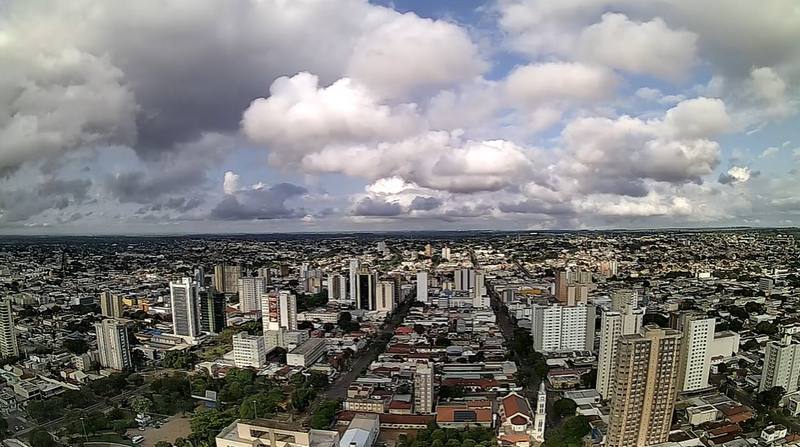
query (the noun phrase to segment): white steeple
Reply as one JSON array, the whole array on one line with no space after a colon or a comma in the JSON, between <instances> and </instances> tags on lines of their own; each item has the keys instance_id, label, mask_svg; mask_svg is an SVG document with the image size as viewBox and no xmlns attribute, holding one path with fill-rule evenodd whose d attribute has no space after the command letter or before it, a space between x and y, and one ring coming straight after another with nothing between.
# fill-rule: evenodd
<instances>
[{"instance_id":1,"label":"white steeple","mask_svg":"<svg viewBox=\"0 0 800 447\"><path fill-rule=\"evenodd\" d=\"M546 392L545 383L543 380L540 385L537 397L537 403L534 419L533 436L534 440L540 443L544 441L544 437L546 414Z\"/></svg>"}]
</instances>

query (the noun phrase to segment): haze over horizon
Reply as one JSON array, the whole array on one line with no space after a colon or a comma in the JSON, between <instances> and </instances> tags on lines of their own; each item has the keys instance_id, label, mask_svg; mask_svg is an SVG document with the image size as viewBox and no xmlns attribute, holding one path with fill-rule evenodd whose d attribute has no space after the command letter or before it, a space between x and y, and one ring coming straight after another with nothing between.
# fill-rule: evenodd
<instances>
[{"instance_id":1,"label":"haze over horizon","mask_svg":"<svg viewBox=\"0 0 800 447\"><path fill-rule=\"evenodd\" d=\"M800 67L800 4L791 0L752 2L670 0L644 3L627 0L368 1L207 1L133 2L86 0L63 2L11 0L0 5L0 234L161 234L443 230L508 230L766 226L788 227L800 225L800 121L797 116Z\"/></svg>"}]
</instances>

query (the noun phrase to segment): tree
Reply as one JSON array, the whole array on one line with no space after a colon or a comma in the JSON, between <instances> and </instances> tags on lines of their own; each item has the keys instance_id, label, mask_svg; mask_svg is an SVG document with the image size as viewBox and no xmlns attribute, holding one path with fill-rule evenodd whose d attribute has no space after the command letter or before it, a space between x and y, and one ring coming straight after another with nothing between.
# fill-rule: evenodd
<instances>
[{"instance_id":1,"label":"tree","mask_svg":"<svg viewBox=\"0 0 800 447\"><path fill-rule=\"evenodd\" d=\"M29 441L32 447L53 447L57 445L51 434L45 430L41 429L34 429L29 436Z\"/></svg>"},{"instance_id":2,"label":"tree","mask_svg":"<svg viewBox=\"0 0 800 447\"><path fill-rule=\"evenodd\" d=\"M549 432L545 441L541 447L579 447L583 445L582 440L590 431L588 420L583 415L575 416L568 419L558 428Z\"/></svg>"},{"instance_id":3,"label":"tree","mask_svg":"<svg viewBox=\"0 0 800 447\"><path fill-rule=\"evenodd\" d=\"M129 404L131 408L135 412L140 415L144 415L151 412L153 407L153 402L146 397L139 395L133 397L129 400Z\"/></svg>"},{"instance_id":4,"label":"tree","mask_svg":"<svg viewBox=\"0 0 800 447\"><path fill-rule=\"evenodd\" d=\"M0 439L5 439L8 433L8 424L7 420L3 417L0 416Z\"/></svg>"},{"instance_id":5,"label":"tree","mask_svg":"<svg viewBox=\"0 0 800 447\"><path fill-rule=\"evenodd\" d=\"M420 335L424 335L426 333L426 329L423 325L419 324L415 324L413 328L413 329L416 333Z\"/></svg>"},{"instance_id":6,"label":"tree","mask_svg":"<svg viewBox=\"0 0 800 447\"><path fill-rule=\"evenodd\" d=\"M755 330L758 333L766 335L774 335L778 333L778 327L774 324L767 321L762 321L756 325Z\"/></svg>"},{"instance_id":7,"label":"tree","mask_svg":"<svg viewBox=\"0 0 800 447\"><path fill-rule=\"evenodd\" d=\"M62 346L70 352L74 354L79 355L86 353L89 349L89 345L85 340L81 339L66 339L62 342Z\"/></svg>"},{"instance_id":8,"label":"tree","mask_svg":"<svg viewBox=\"0 0 800 447\"><path fill-rule=\"evenodd\" d=\"M197 361L197 357L193 352L177 351L167 351L161 359L161 365L166 368L180 369L185 370L191 369Z\"/></svg>"},{"instance_id":9,"label":"tree","mask_svg":"<svg viewBox=\"0 0 800 447\"><path fill-rule=\"evenodd\" d=\"M455 386L441 385L439 392L439 397L443 399L454 398L460 398L465 396L465 390L463 386Z\"/></svg>"},{"instance_id":10,"label":"tree","mask_svg":"<svg viewBox=\"0 0 800 447\"><path fill-rule=\"evenodd\" d=\"M314 328L314 324L310 321L305 320L307 321L302 321L298 322L298 329L301 330L307 330L312 329Z\"/></svg>"},{"instance_id":11,"label":"tree","mask_svg":"<svg viewBox=\"0 0 800 447\"><path fill-rule=\"evenodd\" d=\"M568 416L574 416L577 406L576 402L571 399L566 398L562 398L553 404L553 409L555 413L561 417Z\"/></svg>"},{"instance_id":12,"label":"tree","mask_svg":"<svg viewBox=\"0 0 800 447\"><path fill-rule=\"evenodd\" d=\"M446 335L438 335L435 340L435 344L436 346L445 347L449 346L453 343L452 342Z\"/></svg>"},{"instance_id":13,"label":"tree","mask_svg":"<svg viewBox=\"0 0 800 447\"><path fill-rule=\"evenodd\" d=\"M749 339L743 346L744 349L750 351L759 349L759 343L754 339Z\"/></svg>"},{"instance_id":14,"label":"tree","mask_svg":"<svg viewBox=\"0 0 800 447\"><path fill-rule=\"evenodd\" d=\"M159 441L155 443L155 447L172 447L172 444L166 441Z\"/></svg>"},{"instance_id":15,"label":"tree","mask_svg":"<svg viewBox=\"0 0 800 447\"><path fill-rule=\"evenodd\" d=\"M779 404L781 399L785 394L785 389L781 387L774 387L772 388L758 393L757 397L757 401L768 408L777 408Z\"/></svg>"},{"instance_id":16,"label":"tree","mask_svg":"<svg viewBox=\"0 0 800 447\"><path fill-rule=\"evenodd\" d=\"M231 413L226 411L222 411L218 409L210 409L212 410L199 411L193 414L190 425L192 432L191 437L197 440L207 441L209 445L214 445L214 438L221 430L235 420L235 416Z\"/></svg>"},{"instance_id":17,"label":"tree","mask_svg":"<svg viewBox=\"0 0 800 447\"><path fill-rule=\"evenodd\" d=\"M765 310L765 308L762 304L754 302L750 301L752 302L747 302L745 305L745 309L748 314L763 314Z\"/></svg>"},{"instance_id":18,"label":"tree","mask_svg":"<svg viewBox=\"0 0 800 447\"><path fill-rule=\"evenodd\" d=\"M323 329L325 332L329 332L333 331L336 327L337 326L332 323L328 322L323 324Z\"/></svg>"},{"instance_id":19,"label":"tree","mask_svg":"<svg viewBox=\"0 0 800 447\"><path fill-rule=\"evenodd\" d=\"M328 428L340 405L338 401L334 400L324 400L319 406L312 417L310 423L312 428L317 429L324 429Z\"/></svg>"}]
</instances>

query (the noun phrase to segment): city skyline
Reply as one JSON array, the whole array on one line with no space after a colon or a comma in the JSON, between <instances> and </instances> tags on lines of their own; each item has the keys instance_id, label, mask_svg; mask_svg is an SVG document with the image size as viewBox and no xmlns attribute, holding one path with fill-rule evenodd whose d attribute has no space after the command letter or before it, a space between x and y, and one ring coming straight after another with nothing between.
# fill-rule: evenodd
<instances>
[{"instance_id":1,"label":"city skyline","mask_svg":"<svg viewBox=\"0 0 800 447\"><path fill-rule=\"evenodd\" d=\"M347 0L341 2L277 1L130 3L87 0L79 2L11 1L0 5L0 65L10 68L0 84L0 234L159 234L467 230L536 230L740 227L794 227L800 225L800 130L798 114L800 75L800 12L791 0L735 4L718 0L702 6L683 0L635 4L626 0L513 0L448 2Z\"/></svg>"}]
</instances>

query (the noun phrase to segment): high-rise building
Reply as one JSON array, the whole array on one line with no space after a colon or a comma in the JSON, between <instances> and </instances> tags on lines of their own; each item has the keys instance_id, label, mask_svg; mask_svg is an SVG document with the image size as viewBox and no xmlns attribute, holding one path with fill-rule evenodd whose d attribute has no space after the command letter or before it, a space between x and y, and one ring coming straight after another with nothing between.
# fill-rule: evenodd
<instances>
[{"instance_id":1,"label":"high-rise building","mask_svg":"<svg viewBox=\"0 0 800 447\"><path fill-rule=\"evenodd\" d=\"M19 348L16 337L16 332L12 309L12 300L9 298L0 300L0 358L15 357L19 357Z\"/></svg>"},{"instance_id":2,"label":"high-rise building","mask_svg":"<svg viewBox=\"0 0 800 447\"><path fill-rule=\"evenodd\" d=\"M196 283L190 277L185 277L178 281L170 282L171 307L173 327L173 334L184 337L190 342L192 342L200 333L198 313L199 308L198 303L198 292Z\"/></svg>"},{"instance_id":3,"label":"high-rise building","mask_svg":"<svg viewBox=\"0 0 800 447\"><path fill-rule=\"evenodd\" d=\"M348 272L349 276L349 297L350 301L354 304L358 302L357 298L358 294L358 274L360 266L358 258L354 258L349 260L349 268Z\"/></svg>"},{"instance_id":4,"label":"high-rise building","mask_svg":"<svg viewBox=\"0 0 800 447\"><path fill-rule=\"evenodd\" d=\"M123 315L123 308L122 297L108 291L100 292L100 298L99 296L101 311L102 315L112 318L121 318Z\"/></svg>"},{"instance_id":5,"label":"high-rise building","mask_svg":"<svg viewBox=\"0 0 800 447\"><path fill-rule=\"evenodd\" d=\"M791 335L785 335L781 341L772 341L768 342L766 347L759 391L763 391L768 390L774 387L782 387L786 393L791 393L800 389L800 343L795 342Z\"/></svg>"},{"instance_id":6,"label":"high-rise building","mask_svg":"<svg viewBox=\"0 0 800 447\"><path fill-rule=\"evenodd\" d=\"M238 279L238 286L240 307L241 313L247 313L260 312L262 296L268 292L268 283L265 277L243 277Z\"/></svg>"},{"instance_id":7,"label":"high-rise building","mask_svg":"<svg viewBox=\"0 0 800 447\"><path fill-rule=\"evenodd\" d=\"M225 314L226 304L226 298L224 294L211 289L207 289L199 292L199 309L200 331L215 334L220 333L227 325L226 312Z\"/></svg>"},{"instance_id":8,"label":"high-rise building","mask_svg":"<svg viewBox=\"0 0 800 447\"><path fill-rule=\"evenodd\" d=\"M441 257L445 260L450 261L451 259L451 251L449 247L445 246L442 249L441 253Z\"/></svg>"},{"instance_id":9,"label":"high-rise building","mask_svg":"<svg viewBox=\"0 0 800 447\"><path fill-rule=\"evenodd\" d=\"M242 274L241 266L235 265L219 264L214 267L214 284L213 284L217 291L230 295L238 293L238 281Z\"/></svg>"},{"instance_id":10,"label":"high-rise building","mask_svg":"<svg viewBox=\"0 0 800 447\"><path fill-rule=\"evenodd\" d=\"M543 353L573 351L593 351L595 328L595 307L591 305L565 306L554 304L552 305L533 305L532 310L532 334L535 350Z\"/></svg>"},{"instance_id":11,"label":"high-rise building","mask_svg":"<svg viewBox=\"0 0 800 447\"><path fill-rule=\"evenodd\" d=\"M262 319L263 331L267 350L269 351L276 347L285 347L284 334L287 331L292 331L297 329L297 307L296 296L288 291L279 291L281 292L265 294L262 298Z\"/></svg>"},{"instance_id":12,"label":"high-rise building","mask_svg":"<svg viewBox=\"0 0 800 447\"><path fill-rule=\"evenodd\" d=\"M679 315L677 330L682 331L682 347L680 355L678 391L694 391L709 387L708 380L710 370L711 352L711 345L714 341L715 331L715 318L708 318L705 314L686 313Z\"/></svg>"},{"instance_id":13,"label":"high-rise building","mask_svg":"<svg viewBox=\"0 0 800 447\"><path fill-rule=\"evenodd\" d=\"M433 414L434 388L433 365L425 361L417 361L414 377L414 409L417 414Z\"/></svg>"},{"instance_id":14,"label":"high-rise building","mask_svg":"<svg viewBox=\"0 0 800 447\"><path fill-rule=\"evenodd\" d=\"M619 343L614 376L613 396L611 402L611 412L606 445L612 447L649 446L667 441L672 421L673 410L678 390L678 373L681 333L671 329L662 329L655 326L646 326L641 334L623 335Z\"/></svg>"},{"instance_id":15,"label":"high-rise building","mask_svg":"<svg viewBox=\"0 0 800 447\"><path fill-rule=\"evenodd\" d=\"M395 292L395 281L391 280L382 280L377 283L376 298L376 310L378 311L390 313L394 310Z\"/></svg>"},{"instance_id":16,"label":"high-rise building","mask_svg":"<svg viewBox=\"0 0 800 447\"><path fill-rule=\"evenodd\" d=\"M432 245L429 243L425 245L424 253L426 257L431 257L432 255Z\"/></svg>"},{"instance_id":17,"label":"high-rise building","mask_svg":"<svg viewBox=\"0 0 800 447\"><path fill-rule=\"evenodd\" d=\"M376 310L376 299L377 273L366 269L360 269L356 277L356 298L357 308L365 310Z\"/></svg>"},{"instance_id":18,"label":"high-rise building","mask_svg":"<svg viewBox=\"0 0 800 447\"><path fill-rule=\"evenodd\" d=\"M428 304L428 276L427 271L419 271L416 275L416 301ZM430 244L427 245L430 246Z\"/></svg>"},{"instance_id":19,"label":"high-rise building","mask_svg":"<svg viewBox=\"0 0 800 447\"><path fill-rule=\"evenodd\" d=\"M602 312L601 318L600 341L598 359L598 368L596 384L596 389L603 399L609 399L612 394L613 383L612 379L616 362L616 356L619 341L623 335L635 334L641 330L644 313L644 309L640 309L628 304L621 309ZM612 309L616 308L612 301Z\"/></svg>"},{"instance_id":20,"label":"high-rise building","mask_svg":"<svg viewBox=\"0 0 800 447\"><path fill-rule=\"evenodd\" d=\"M340 274L335 274L328 274L328 293L329 301L333 301L342 302L347 301L348 291L348 280L347 276Z\"/></svg>"},{"instance_id":21,"label":"high-rise building","mask_svg":"<svg viewBox=\"0 0 800 447\"><path fill-rule=\"evenodd\" d=\"M537 396L537 403L534 418L533 431L532 436L534 440L540 443L544 441L544 437L546 417L546 392L545 381L541 380L539 390Z\"/></svg>"},{"instance_id":22,"label":"high-rise building","mask_svg":"<svg viewBox=\"0 0 800 447\"><path fill-rule=\"evenodd\" d=\"M238 368L252 367L253 368L262 368L266 363L266 356L267 352L265 344L265 338L261 336L250 335L245 332L241 332L234 335L232 340L235 366Z\"/></svg>"},{"instance_id":23,"label":"high-rise building","mask_svg":"<svg viewBox=\"0 0 800 447\"><path fill-rule=\"evenodd\" d=\"M612 259L610 260L604 260L599 262L598 267L598 271L600 275L606 278L617 275L618 271L618 262Z\"/></svg>"},{"instance_id":24,"label":"high-rise building","mask_svg":"<svg viewBox=\"0 0 800 447\"><path fill-rule=\"evenodd\" d=\"M454 275L454 286L455 290L462 291L469 291L475 287L475 279L476 273L474 270L466 268L455 270Z\"/></svg>"},{"instance_id":25,"label":"high-rise building","mask_svg":"<svg viewBox=\"0 0 800 447\"><path fill-rule=\"evenodd\" d=\"M558 301L565 305L572 306L588 303L588 294L591 283L591 273L578 269L569 269L565 270L560 270L555 273L554 295Z\"/></svg>"},{"instance_id":26,"label":"high-rise building","mask_svg":"<svg viewBox=\"0 0 800 447\"><path fill-rule=\"evenodd\" d=\"M271 285L271 268L269 267L261 267L257 269L257 277L262 278L266 281L267 285Z\"/></svg>"},{"instance_id":27,"label":"high-rise building","mask_svg":"<svg viewBox=\"0 0 800 447\"><path fill-rule=\"evenodd\" d=\"M132 358L129 342L127 328L122 322L116 319L109 318L95 324L100 365L104 367L119 370L125 370L133 367Z\"/></svg>"}]
</instances>

